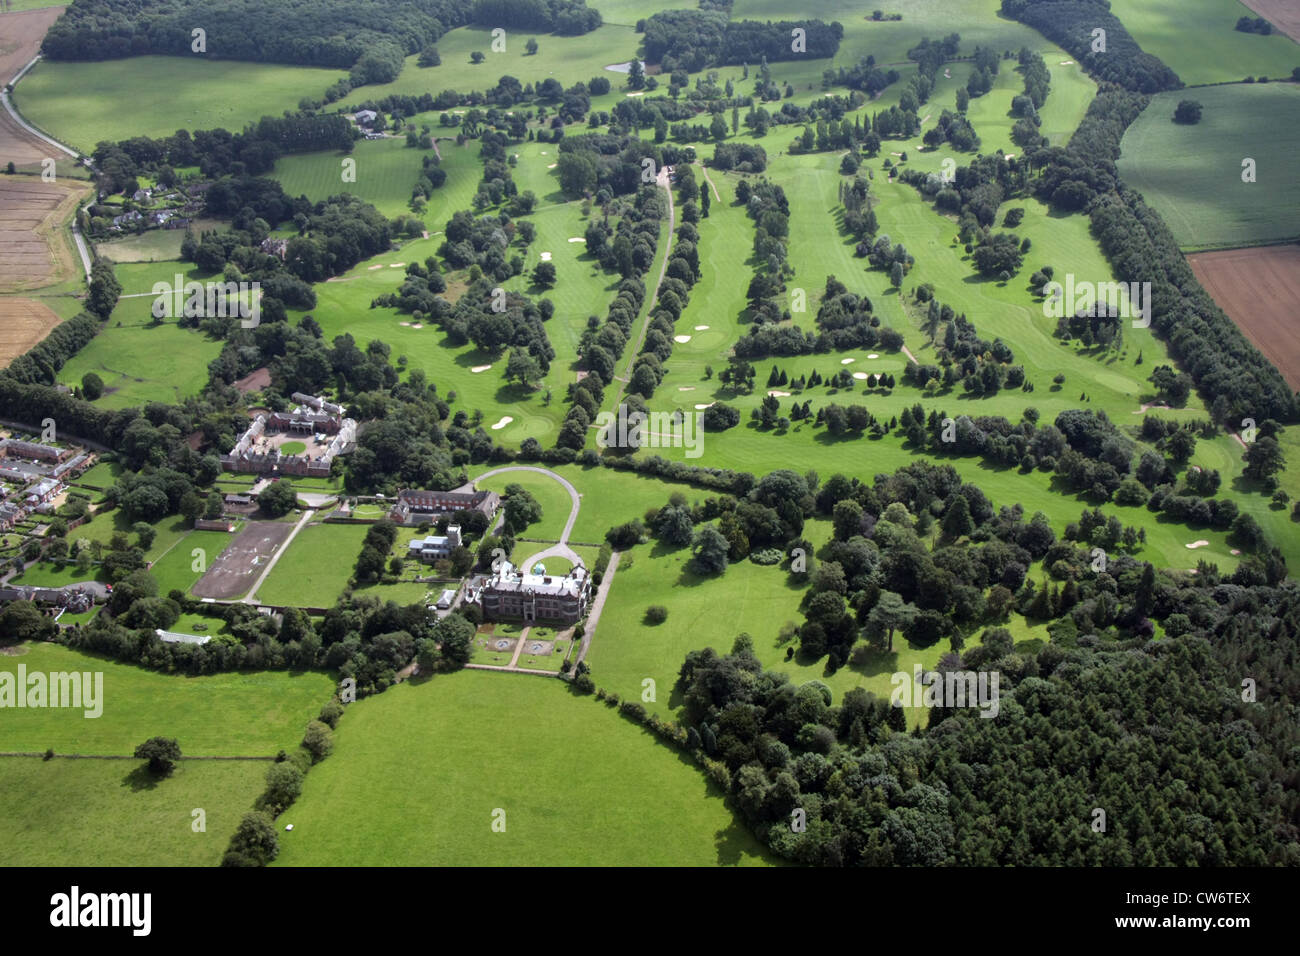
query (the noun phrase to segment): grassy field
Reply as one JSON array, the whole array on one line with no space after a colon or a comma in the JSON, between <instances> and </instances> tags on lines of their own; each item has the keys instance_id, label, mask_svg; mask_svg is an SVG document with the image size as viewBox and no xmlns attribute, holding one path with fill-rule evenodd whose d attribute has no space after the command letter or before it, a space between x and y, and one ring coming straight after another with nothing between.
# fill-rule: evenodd
<instances>
[{"instance_id":1,"label":"grassy field","mask_svg":"<svg viewBox=\"0 0 1300 956\"><path fill-rule=\"evenodd\" d=\"M335 603L351 575L364 538L369 526L357 524L334 524L316 523L303 528L290 544L258 591L257 596L263 603L318 607L329 607Z\"/></svg>"},{"instance_id":2,"label":"grassy field","mask_svg":"<svg viewBox=\"0 0 1300 956\"><path fill-rule=\"evenodd\" d=\"M179 129L204 130L221 127L235 132L266 115L279 116L305 96L319 98L327 87L345 75L335 70L190 57L147 56L97 62L41 62L22 80L13 99L28 121L56 138L87 153L101 141L114 141L139 136L168 137Z\"/></svg>"},{"instance_id":3,"label":"grassy field","mask_svg":"<svg viewBox=\"0 0 1300 956\"><path fill-rule=\"evenodd\" d=\"M748 561L733 563L719 579L702 578L689 569L689 548L672 550L653 544L635 547L623 555L587 659L597 686L631 699L643 700L646 707L666 717L679 716L683 701L676 680L687 651L712 646L721 654L729 651L736 636L744 631L752 637L756 654L766 669L787 673L796 685L816 679L830 687L838 704L846 691L859 686L881 697L889 697L894 672L910 672L916 663L929 670L951 649L947 638L929 647L914 645L901 635L895 635L893 652L870 649L863 643L849 664L830 674L825 660L785 659L790 644L780 642L781 625L803 621L799 606L804 588L779 567L763 567ZM1017 638L1047 638L1045 626L1032 627L1016 616ZM830 537L825 521L806 525L805 534L818 546ZM644 619L647 606L660 604L669 610L667 621L653 626ZM924 724L925 711L908 710L909 727ZM644 700L647 678L653 681L654 700ZM726 624L718 622L719 607L726 607ZM978 643L978 630L967 638L969 644Z\"/></svg>"},{"instance_id":4,"label":"grassy field","mask_svg":"<svg viewBox=\"0 0 1300 956\"><path fill-rule=\"evenodd\" d=\"M589 865L616 862L626 865L702 865L766 863L761 848L733 818L698 769L643 731L591 699L572 696L560 682L525 676L466 671L425 682L406 683L350 706L336 733L334 754L310 773L301 798L281 819L295 830L282 836L278 865ZM505 810L506 832L492 832L493 811Z\"/></svg>"},{"instance_id":5,"label":"grassy field","mask_svg":"<svg viewBox=\"0 0 1300 956\"><path fill-rule=\"evenodd\" d=\"M186 229L153 229L138 235L95 244L96 254L118 263L155 262L178 260ZM216 219L200 219L192 224L196 234L205 230L227 228L229 224ZM190 268L190 264L178 262L174 264L183 271Z\"/></svg>"},{"instance_id":6,"label":"grassy field","mask_svg":"<svg viewBox=\"0 0 1300 956\"><path fill-rule=\"evenodd\" d=\"M1239 17L1259 15L1245 5L1231 0L1111 0L1111 12L1119 18L1145 51L1157 56L1175 71L1186 85L1239 81L1247 76L1265 76L1275 79L1289 77L1292 69L1300 62L1300 50L1294 42L1277 30L1270 37L1235 31L1234 26Z\"/></svg>"},{"instance_id":7,"label":"grassy field","mask_svg":"<svg viewBox=\"0 0 1300 956\"><path fill-rule=\"evenodd\" d=\"M234 535L218 531L195 531L190 532L156 560L151 570L159 585L159 593L166 596L173 589L186 593L202 577L204 570L194 570L196 565L203 569L210 566L233 539Z\"/></svg>"},{"instance_id":8,"label":"grassy field","mask_svg":"<svg viewBox=\"0 0 1300 956\"><path fill-rule=\"evenodd\" d=\"M286 156L277 161L275 176L291 196L306 195L315 202L342 193L350 193L372 204L382 213L391 218L407 212L412 188L420 175L422 151L407 147L403 138L358 141L348 156L355 160L355 182L344 182L341 177L343 153L329 151Z\"/></svg>"},{"instance_id":9,"label":"grassy field","mask_svg":"<svg viewBox=\"0 0 1300 956\"><path fill-rule=\"evenodd\" d=\"M103 712L99 718L86 718L80 709L9 709L0 728L0 751L43 752L47 747L61 753L130 755L138 744L155 735L176 737L184 754L200 756L273 756L280 748L292 749L301 738L303 728L329 697L333 683L321 673L290 674L285 672L230 673L198 677L161 674L51 644L27 645L27 654L0 656L0 669L16 672L19 663L29 672L87 671L103 673Z\"/></svg>"},{"instance_id":10,"label":"grassy field","mask_svg":"<svg viewBox=\"0 0 1300 956\"><path fill-rule=\"evenodd\" d=\"M0 866L217 866L239 821L265 787L266 761L183 760L169 777L157 780L146 770L144 761L55 759L48 761L23 757L0 757L0 797L7 810L0 817ZM204 810L204 831L195 833L193 809Z\"/></svg>"},{"instance_id":11,"label":"grassy field","mask_svg":"<svg viewBox=\"0 0 1300 956\"><path fill-rule=\"evenodd\" d=\"M149 402L177 403L199 392L207 384L209 363L219 355L222 343L194 330L181 328L172 322L155 326L107 326L60 370L59 379L64 385L79 385L86 373L95 372L104 382L106 391L96 404L112 409L139 406ZM149 356L148 362L139 362L141 355Z\"/></svg>"},{"instance_id":12,"label":"grassy field","mask_svg":"<svg viewBox=\"0 0 1300 956\"><path fill-rule=\"evenodd\" d=\"M1137 189L1160 214L1184 249L1192 250L1228 246L1246 246L1300 236L1294 213L1300 202L1300 184L1295 175L1295 157L1300 147L1300 86L1270 83L1229 85L1158 94L1125 134L1118 166L1123 178ZM1200 123L1186 126L1172 122L1173 112L1181 99L1194 99L1204 107ZM1248 156L1256 161L1256 182L1242 182L1242 161Z\"/></svg>"}]
</instances>

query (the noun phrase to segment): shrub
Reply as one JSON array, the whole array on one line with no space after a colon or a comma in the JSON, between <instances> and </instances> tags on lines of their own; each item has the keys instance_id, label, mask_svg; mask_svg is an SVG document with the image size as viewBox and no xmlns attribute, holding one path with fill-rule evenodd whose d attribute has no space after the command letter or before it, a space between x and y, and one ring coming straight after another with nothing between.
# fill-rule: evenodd
<instances>
[{"instance_id":1,"label":"shrub","mask_svg":"<svg viewBox=\"0 0 1300 956\"><path fill-rule=\"evenodd\" d=\"M667 608L661 605L653 605L648 607L645 613L645 618L646 622L653 625L657 625L662 623L667 619L668 613Z\"/></svg>"},{"instance_id":2,"label":"shrub","mask_svg":"<svg viewBox=\"0 0 1300 956\"><path fill-rule=\"evenodd\" d=\"M303 747L312 755L313 763L318 762L330 754L333 745L332 731L328 725L318 720L313 720L308 723L302 743Z\"/></svg>"}]
</instances>

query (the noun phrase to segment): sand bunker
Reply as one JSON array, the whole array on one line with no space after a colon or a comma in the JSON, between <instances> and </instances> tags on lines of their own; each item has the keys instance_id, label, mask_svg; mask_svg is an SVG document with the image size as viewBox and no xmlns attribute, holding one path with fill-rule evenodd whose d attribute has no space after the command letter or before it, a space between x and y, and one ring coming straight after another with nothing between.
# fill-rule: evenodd
<instances>
[{"instance_id":1,"label":"sand bunker","mask_svg":"<svg viewBox=\"0 0 1300 956\"><path fill-rule=\"evenodd\" d=\"M383 268L383 264L377 264L368 267L368 271L372 271Z\"/></svg>"},{"instance_id":2,"label":"sand bunker","mask_svg":"<svg viewBox=\"0 0 1300 956\"><path fill-rule=\"evenodd\" d=\"M570 243L586 242L585 237L570 237L567 241Z\"/></svg>"},{"instance_id":3,"label":"sand bunker","mask_svg":"<svg viewBox=\"0 0 1300 956\"><path fill-rule=\"evenodd\" d=\"M512 422L513 418L510 416L502 416L499 421L490 426L494 430L498 430L503 428Z\"/></svg>"},{"instance_id":4,"label":"sand bunker","mask_svg":"<svg viewBox=\"0 0 1300 956\"><path fill-rule=\"evenodd\" d=\"M680 391L691 391L695 390L695 386L681 386L677 389Z\"/></svg>"},{"instance_id":5,"label":"sand bunker","mask_svg":"<svg viewBox=\"0 0 1300 956\"><path fill-rule=\"evenodd\" d=\"M1231 549L1230 553L1235 556L1240 554L1241 553L1239 549Z\"/></svg>"},{"instance_id":6,"label":"sand bunker","mask_svg":"<svg viewBox=\"0 0 1300 956\"><path fill-rule=\"evenodd\" d=\"M411 328L415 330L418 330L424 327L421 323L412 323Z\"/></svg>"},{"instance_id":7,"label":"sand bunker","mask_svg":"<svg viewBox=\"0 0 1300 956\"><path fill-rule=\"evenodd\" d=\"M1004 153L1004 158L1008 160L1015 158L1017 154L1013 153Z\"/></svg>"},{"instance_id":8,"label":"sand bunker","mask_svg":"<svg viewBox=\"0 0 1300 956\"><path fill-rule=\"evenodd\" d=\"M401 326L408 327L412 324L408 321L402 321L398 323Z\"/></svg>"},{"instance_id":9,"label":"sand bunker","mask_svg":"<svg viewBox=\"0 0 1300 956\"><path fill-rule=\"evenodd\" d=\"M701 331L709 329L709 325L696 325L694 328L695 331Z\"/></svg>"},{"instance_id":10,"label":"sand bunker","mask_svg":"<svg viewBox=\"0 0 1300 956\"><path fill-rule=\"evenodd\" d=\"M645 95L643 91L637 91L635 92L629 92L625 94L628 97L639 97Z\"/></svg>"},{"instance_id":11,"label":"sand bunker","mask_svg":"<svg viewBox=\"0 0 1300 956\"><path fill-rule=\"evenodd\" d=\"M1210 545L1209 541L1202 539L1186 545L1186 548L1191 549L1195 549Z\"/></svg>"},{"instance_id":12,"label":"sand bunker","mask_svg":"<svg viewBox=\"0 0 1300 956\"><path fill-rule=\"evenodd\" d=\"M869 377L868 373L860 372L853 373L853 378L859 380L864 380Z\"/></svg>"},{"instance_id":13,"label":"sand bunker","mask_svg":"<svg viewBox=\"0 0 1300 956\"><path fill-rule=\"evenodd\" d=\"M708 403L706 404L695 404L695 409L698 410L706 409L714 403Z\"/></svg>"},{"instance_id":14,"label":"sand bunker","mask_svg":"<svg viewBox=\"0 0 1300 956\"><path fill-rule=\"evenodd\" d=\"M547 151L540 151L539 155L547 155Z\"/></svg>"},{"instance_id":15,"label":"sand bunker","mask_svg":"<svg viewBox=\"0 0 1300 956\"><path fill-rule=\"evenodd\" d=\"M855 358L849 357L851 358L845 358L841 360L841 364L844 365L850 364L856 361Z\"/></svg>"},{"instance_id":16,"label":"sand bunker","mask_svg":"<svg viewBox=\"0 0 1300 956\"><path fill-rule=\"evenodd\" d=\"M785 391L775 390L769 390L767 393L768 396L781 397L788 397L791 393Z\"/></svg>"},{"instance_id":17,"label":"sand bunker","mask_svg":"<svg viewBox=\"0 0 1300 956\"><path fill-rule=\"evenodd\" d=\"M866 357L869 359L877 359L880 357L878 353L871 353Z\"/></svg>"},{"instance_id":18,"label":"sand bunker","mask_svg":"<svg viewBox=\"0 0 1300 956\"><path fill-rule=\"evenodd\" d=\"M1065 66L1066 65L1073 65L1074 61L1067 60L1065 61L1060 61L1059 65Z\"/></svg>"},{"instance_id":19,"label":"sand bunker","mask_svg":"<svg viewBox=\"0 0 1300 956\"><path fill-rule=\"evenodd\" d=\"M552 253L548 251L544 251L540 253L540 261L550 261L552 257Z\"/></svg>"},{"instance_id":20,"label":"sand bunker","mask_svg":"<svg viewBox=\"0 0 1300 956\"><path fill-rule=\"evenodd\" d=\"M691 339L691 335L678 335L674 337L674 341L680 344L688 343Z\"/></svg>"},{"instance_id":21,"label":"sand bunker","mask_svg":"<svg viewBox=\"0 0 1300 956\"><path fill-rule=\"evenodd\" d=\"M556 163L552 163L547 166L548 169L552 169L556 168L558 164Z\"/></svg>"},{"instance_id":22,"label":"sand bunker","mask_svg":"<svg viewBox=\"0 0 1300 956\"><path fill-rule=\"evenodd\" d=\"M471 368L471 373L480 373L489 370L492 366L491 364L485 365L475 366Z\"/></svg>"}]
</instances>

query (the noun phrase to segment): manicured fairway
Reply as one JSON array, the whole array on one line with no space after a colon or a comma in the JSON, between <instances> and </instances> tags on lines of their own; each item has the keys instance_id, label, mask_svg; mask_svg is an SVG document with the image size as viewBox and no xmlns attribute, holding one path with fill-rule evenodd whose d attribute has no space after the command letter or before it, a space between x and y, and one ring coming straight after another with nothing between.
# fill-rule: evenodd
<instances>
[{"instance_id":1,"label":"manicured fairway","mask_svg":"<svg viewBox=\"0 0 1300 956\"><path fill-rule=\"evenodd\" d=\"M350 706L336 733L334 754L309 773L302 797L280 820L295 825L292 833L281 833L279 865L589 865L615 862L625 865L688 865L766 863L760 847L734 819L698 769L644 731L592 699L572 696L560 681L531 676L465 671L424 682L406 683ZM493 832L493 811L505 810L506 832Z\"/></svg>"},{"instance_id":2,"label":"manicured fairway","mask_svg":"<svg viewBox=\"0 0 1300 956\"><path fill-rule=\"evenodd\" d=\"M1158 94L1125 133L1118 167L1124 179L1138 190L1159 213L1184 249L1251 245L1300 236L1294 213L1300 206L1300 183L1297 179L1295 158L1300 149L1300 87L1292 83L1230 85ZM1192 99L1203 104L1202 120L1193 126L1173 123L1173 112L1181 99ZM1255 160L1256 182L1242 182L1244 158Z\"/></svg>"},{"instance_id":3,"label":"manicured fairway","mask_svg":"<svg viewBox=\"0 0 1300 956\"><path fill-rule=\"evenodd\" d=\"M147 772L144 761L55 759L0 757L0 799L7 810L0 816L0 866L217 866L225 852L232 832L264 788L268 761L183 760L168 778L157 779ZM195 832L193 809L204 810L204 832Z\"/></svg>"},{"instance_id":4,"label":"manicured fairway","mask_svg":"<svg viewBox=\"0 0 1300 956\"><path fill-rule=\"evenodd\" d=\"M101 141L128 139L135 136L168 137L179 129L206 130L220 127L235 132L266 115L280 116L285 109L293 109L302 97L320 97L325 89L345 74L335 70L190 57L148 56L90 62L40 62L19 84L14 99L27 120L56 138L88 153Z\"/></svg>"},{"instance_id":5,"label":"manicured fairway","mask_svg":"<svg viewBox=\"0 0 1300 956\"><path fill-rule=\"evenodd\" d=\"M257 592L257 597L262 603L317 607L330 607L336 602L352 573L369 525L359 524L334 524L316 523L303 528L289 545Z\"/></svg>"},{"instance_id":6,"label":"manicured fairway","mask_svg":"<svg viewBox=\"0 0 1300 956\"><path fill-rule=\"evenodd\" d=\"M273 756L280 748L291 749L300 741L305 723L316 715L333 690L330 678L320 673L291 674L286 672L229 673L198 677L162 674L50 644L27 645L27 654L0 655L0 670L15 672L21 663L29 674L69 671L103 672L103 712L99 718L86 718L81 709L5 709L0 724L0 752L41 752L50 747L58 753L130 755L138 744L155 735L175 737L186 755Z\"/></svg>"}]
</instances>

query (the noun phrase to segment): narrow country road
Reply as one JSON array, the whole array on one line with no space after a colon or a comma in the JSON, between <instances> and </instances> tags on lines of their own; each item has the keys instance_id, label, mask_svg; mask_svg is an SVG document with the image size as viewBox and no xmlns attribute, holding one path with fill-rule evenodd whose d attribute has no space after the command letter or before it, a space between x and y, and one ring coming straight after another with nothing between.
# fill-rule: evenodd
<instances>
[{"instance_id":1,"label":"narrow country road","mask_svg":"<svg viewBox=\"0 0 1300 956\"><path fill-rule=\"evenodd\" d=\"M589 648L591 640L596 630L607 597L611 589L620 558L621 552L614 551L603 575L601 584L589 610L582 640L579 650L574 660L574 666L570 673L576 671L577 665L584 660Z\"/></svg>"},{"instance_id":2,"label":"narrow country road","mask_svg":"<svg viewBox=\"0 0 1300 956\"><path fill-rule=\"evenodd\" d=\"M570 512L561 534L559 542L531 556L527 560L518 562L517 567L528 568L539 560L556 556L565 558L574 564L586 564L569 546L568 541L580 509L581 495L567 479L553 471L541 467L520 465L502 467L490 470L478 476L467 485L458 490L465 490L490 477L500 474L512 472L529 472L541 474L555 480L568 492L571 503Z\"/></svg>"},{"instance_id":3,"label":"narrow country road","mask_svg":"<svg viewBox=\"0 0 1300 956\"><path fill-rule=\"evenodd\" d=\"M75 158L79 155L76 151L36 129L24 120L12 104L8 93L0 90L0 101L13 120L33 137ZM15 86L40 59L38 55L30 61L9 83L11 87Z\"/></svg>"},{"instance_id":4,"label":"narrow country road","mask_svg":"<svg viewBox=\"0 0 1300 956\"><path fill-rule=\"evenodd\" d=\"M316 512L310 509L303 513L302 517L296 524L292 531L268 562L261 574L240 603L249 604L258 604L256 597L258 591L280 558L287 550L299 532Z\"/></svg>"}]
</instances>

